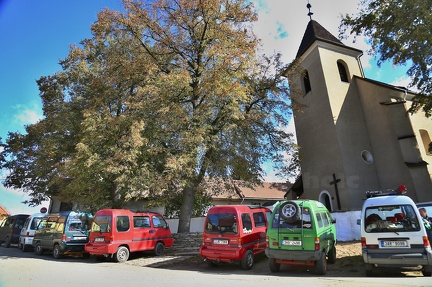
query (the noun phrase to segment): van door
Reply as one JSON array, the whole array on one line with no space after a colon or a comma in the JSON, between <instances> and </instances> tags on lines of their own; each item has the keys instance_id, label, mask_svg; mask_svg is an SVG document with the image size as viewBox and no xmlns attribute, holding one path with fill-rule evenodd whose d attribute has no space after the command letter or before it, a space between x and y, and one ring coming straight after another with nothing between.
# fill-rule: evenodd
<instances>
[{"instance_id":1,"label":"van door","mask_svg":"<svg viewBox=\"0 0 432 287\"><path fill-rule=\"evenodd\" d=\"M163 241L165 246L169 247L173 245L173 238L167 223L163 217L161 215L157 214L153 214L151 215L152 221L152 229L149 230L150 235L152 238L151 242L151 246L149 246L149 249L152 250L155 248L157 242L159 241Z\"/></svg>"},{"instance_id":2,"label":"van door","mask_svg":"<svg viewBox=\"0 0 432 287\"><path fill-rule=\"evenodd\" d=\"M129 215L118 215L116 216L115 217L115 229L113 232L113 243L119 244L124 243L130 244L132 242L131 231L130 233L131 225Z\"/></svg>"},{"instance_id":3,"label":"van door","mask_svg":"<svg viewBox=\"0 0 432 287\"><path fill-rule=\"evenodd\" d=\"M260 211L258 212L254 212L253 215L253 225L254 231L252 232L256 234L256 235L254 239L256 242L254 250L254 253L260 252L264 252L266 245L266 231L268 223L265 215L264 212Z\"/></svg>"},{"instance_id":4,"label":"van door","mask_svg":"<svg viewBox=\"0 0 432 287\"><path fill-rule=\"evenodd\" d=\"M57 216L49 216L44 223L43 227L40 231L38 235L38 239L43 249L52 249L53 245L54 236L56 232L58 224L57 223L59 217Z\"/></svg>"},{"instance_id":5,"label":"van door","mask_svg":"<svg viewBox=\"0 0 432 287\"><path fill-rule=\"evenodd\" d=\"M155 234L154 228L152 228L151 224L150 215L134 215L133 218L133 229L131 233L132 241L130 247L131 252L143 250L147 250L151 249L154 244L152 241Z\"/></svg>"}]
</instances>

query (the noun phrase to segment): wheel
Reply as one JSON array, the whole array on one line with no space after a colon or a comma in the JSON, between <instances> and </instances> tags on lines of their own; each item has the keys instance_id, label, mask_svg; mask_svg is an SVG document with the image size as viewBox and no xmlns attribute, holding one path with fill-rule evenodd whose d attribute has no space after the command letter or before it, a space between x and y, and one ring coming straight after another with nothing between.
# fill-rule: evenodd
<instances>
[{"instance_id":1,"label":"wheel","mask_svg":"<svg viewBox=\"0 0 432 287\"><path fill-rule=\"evenodd\" d=\"M157 242L153 251L154 255L158 256L162 256L164 253L164 248L165 248L163 243L159 242Z\"/></svg>"},{"instance_id":2,"label":"wheel","mask_svg":"<svg viewBox=\"0 0 432 287\"><path fill-rule=\"evenodd\" d=\"M280 268L280 263L276 263L276 259L272 258L270 258L269 261L269 265L270 271L274 273L279 272Z\"/></svg>"},{"instance_id":3,"label":"wheel","mask_svg":"<svg viewBox=\"0 0 432 287\"><path fill-rule=\"evenodd\" d=\"M35 246L35 253L38 255L43 255L44 251L40 243L37 243Z\"/></svg>"},{"instance_id":4,"label":"wheel","mask_svg":"<svg viewBox=\"0 0 432 287\"><path fill-rule=\"evenodd\" d=\"M53 256L54 258L59 259L63 257L62 252L61 254L60 246L57 244L56 244L53 249Z\"/></svg>"},{"instance_id":5,"label":"wheel","mask_svg":"<svg viewBox=\"0 0 432 287\"><path fill-rule=\"evenodd\" d=\"M327 256L328 256L328 263L330 264L334 264L336 261L336 247L333 242L333 244Z\"/></svg>"},{"instance_id":6,"label":"wheel","mask_svg":"<svg viewBox=\"0 0 432 287\"><path fill-rule=\"evenodd\" d=\"M115 261L121 263L126 262L128 260L129 256L129 251L127 247L121 246L120 246L114 256Z\"/></svg>"},{"instance_id":7,"label":"wheel","mask_svg":"<svg viewBox=\"0 0 432 287\"><path fill-rule=\"evenodd\" d=\"M423 269L422 272L423 276L427 277L431 277L432 276L432 272L431 271L427 271Z\"/></svg>"},{"instance_id":8,"label":"wheel","mask_svg":"<svg viewBox=\"0 0 432 287\"><path fill-rule=\"evenodd\" d=\"M105 256L95 256L96 261L101 262L105 262L107 259L107 257Z\"/></svg>"},{"instance_id":9,"label":"wheel","mask_svg":"<svg viewBox=\"0 0 432 287\"><path fill-rule=\"evenodd\" d=\"M240 263L243 270L249 270L252 268L254 261L254 256L252 251L251 250L247 250L244 255Z\"/></svg>"},{"instance_id":10,"label":"wheel","mask_svg":"<svg viewBox=\"0 0 432 287\"><path fill-rule=\"evenodd\" d=\"M315 273L319 275L325 275L326 273L327 263L326 256L324 252L322 252L320 257L315 263Z\"/></svg>"},{"instance_id":11,"label":"wheel","mask_svg":"<svg viewBox=\"0 0 432 287\"><path fill-rule=\"evenodd\" d=\"M207 264L207 266L212 268L216 266L215 262L211 260L207 260L209 259L205 260Z\"/></svg>"},{"instance_id":12,"label":"wheel","mask_svg":"<svg viewBox=\"0 0 432 287\"><path fill-rule=\"evenodd\" d=\"M8 237L5 239L5 243L4 244L6 248L9 248L11 244L11 241L10 237Z\"/></svg>"},{"instance_id":13,"label":"wheel","mask_svg":"<svg viewBox=\"0 0 432 287\"><path fill-rule=\"evenodd\" d=\"M365 274L367 277L371 277L373 276L373 272L374 266L371 264L366 264Z\"/></svg>"},{"instance_id":14,"label":"wheel","mask_svg":"<svg viewBox=\"0 0 432 287\"><path fill-rule=\"evenodd\" d=\"M287 222L288 223L292 223L299 220L300 218L300 209L297 203L296 203L292 201L287 201L282 204L279 211L281 219Z\"/></svg>"}]
</instances>

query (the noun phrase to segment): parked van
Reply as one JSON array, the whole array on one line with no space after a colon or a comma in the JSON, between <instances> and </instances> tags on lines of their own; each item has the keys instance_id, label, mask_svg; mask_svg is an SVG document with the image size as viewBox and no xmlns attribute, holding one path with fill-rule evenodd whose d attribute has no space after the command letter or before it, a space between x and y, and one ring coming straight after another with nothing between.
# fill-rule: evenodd
<instances>
[{"instance_id":1,"label":"parked van","mask_svg":"<svg viewBox=\"0 0 432 287\"><path fill-rule=\"evenodd\" d=\"M85 247L85 251L92 255L96 255L98 260L102 260L108 257L113 257L116 262L123 262L127 261L131 252L152 250L157 257L163 254L165 247L170 247L174 245L174 240L168 225L164 218L161 214L153 212L134 212L124 209L106 209L96 212L91 228L89 241Z\"/></svg>"},{"instance_id":2,"label":"parked van","mask_svg":"<svg viewBox=\"0 0 432 287\"><path fill-rule=\"evenodd\" d=\"M200 255L205 259L209 266L213 266L218 262L239 263L242 269L251 269L254 262L254 255L265 252L265 234L268 223L268 218L271 213L270 209L259 206L237 205L225 205L223 206L214 206L209 210L205 220L202 242L200 249Z\"/></svg>"},{"instance_id":3,"label":"parked van","mask_svg":"<svg viewBox=\"0 0 432 287\"><path fill-rule=\"evenodd\" d=\"M360 221L361 231L362 254L366 267L366 275L372 277L375 267L390 267L394 268L407 267L422 267L422 272L424 276L431 276L432 266L432 254L425 227L422 222L419 212L415 203L407 196L405 196L406 190L405 186L401 186L397 189L388 191L373 191L367 192L367 198L363 204Z\"/></svg>"},{"instance_id":4,"label":"parked van","mask_svg":"<svg viewBox=\"0 0 432 287\"><path fill-rule=\"evenodd\" d=\"M336 220L332 218L331 214L322 203L314 200L290 200L279 202L274 208L270 220L271 223L267 231L267 246L265 251L269 261L269 267L272 272L279 272L281 264L311 266L316 274L325 275L327 268L327 262L331 264L335 263L336 257L336 245L337 241L335 224Z\"/></svg>"},{"instance_id":5,"label":"parked van","mask_svg":"<svg viewBox=\"0 0 432 287\"><path fill-rule=\"evenodd\" d=\"M0 244L3 243L6 248L10 247L11 244L17 244L19 241L20 231L22 228L26 219L29 215L30 214L16 214L18 215L14 215L10 216L3 220L0 226Z\"/></svg>"},{"instance_id":6,"label":"parked van","mask_svg":"<svg viewBox=\"0 0 432 287\"><path fill-rule=\"evenodd\" d=\"M54 258L60 258L64 255L82 255L86 257L89 255L84 252L84 247L88 240L88 235L93 217L91 213L79 211L62 211L62 212L45 215L40 222L34 235L33 242L33 246L36 254L41 255L46 251L52 251Z\"/></svg>"},{"instance_id":7,"label":"parked van","mask_svg":"<svg viewBox=\"0 0 432 287\"><path fill-rule=\"evenodd\" d=\"M23 227L20 232L18 247L23 251L25 251L29 249L29 248L33 248L33 238L37 227L42 219L47 213L43 213L36 213L29 216L25 221Z\"/></svg>"}]
</instances>

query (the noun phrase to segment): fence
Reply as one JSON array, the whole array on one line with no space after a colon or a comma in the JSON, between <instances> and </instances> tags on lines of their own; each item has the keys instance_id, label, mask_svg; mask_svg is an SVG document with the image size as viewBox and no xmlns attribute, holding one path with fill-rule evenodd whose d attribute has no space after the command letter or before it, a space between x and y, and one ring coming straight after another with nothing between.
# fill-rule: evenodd
<instances>
[{"instance_id":1,"label":"fence","mask_svg":"<svg viewBox=\"0 0 432 287\"><path fill-rule=\"evenodd\" d=\"M360 228L358 224L357 226L357 221L360 217L360 211L351 211L347 212L335 212L331 214L336 220L337 240L342 241L347 241L360 240ZM190 232L194 233L197 232L203 232L205 217L197 217L191 219L190 228ZM178 232L178 219L167 219L171 232L175 234Z\"/></svg>"}]
</instances>

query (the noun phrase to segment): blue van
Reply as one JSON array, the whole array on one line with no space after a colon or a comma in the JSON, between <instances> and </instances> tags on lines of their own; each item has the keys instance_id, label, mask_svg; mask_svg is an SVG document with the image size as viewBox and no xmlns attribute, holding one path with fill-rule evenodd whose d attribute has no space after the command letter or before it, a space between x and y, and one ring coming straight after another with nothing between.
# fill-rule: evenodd
<instances>
[{"instance_id":1,"label":"blue van","mask_svg":"<svg viewBox=\"0 0 432 287\"><path fill-rule=\"evenodd\" d=\"M85 252L84 247L88 241L89 231L94 216L90 212L74 211L65 211L57 213L49 214L43 217L39 224L34 236L32 243L36 254L41 255L46 251L52 251L54 258L60 258L64 255L81 255L87 258L89 254Z\"/></svg>"}]
</instances>

